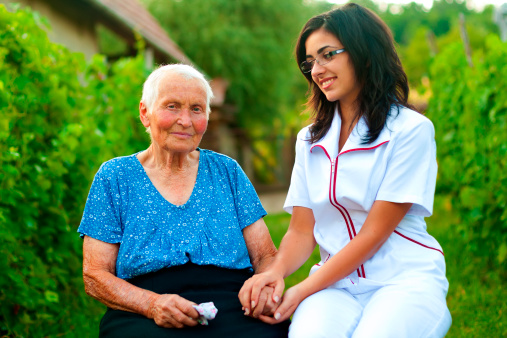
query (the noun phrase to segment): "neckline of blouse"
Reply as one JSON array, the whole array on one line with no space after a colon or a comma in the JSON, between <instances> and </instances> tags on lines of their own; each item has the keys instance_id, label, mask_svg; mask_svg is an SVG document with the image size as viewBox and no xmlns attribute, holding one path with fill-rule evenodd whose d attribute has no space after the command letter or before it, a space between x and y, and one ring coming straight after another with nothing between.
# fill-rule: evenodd
<instances>
[{"instance_id":1,"label":"neckline of blouse","mask_svg":"<svg viewBox=\"0 0 507 338\"><path fill-rule=\"evenodd\" d=\"M144 179L148 181L151 189L155 191L155 195L157 195L159 199L161 199L167 203L171 207L179 209L184 209L190 206L192 202L196 199L195 195L201 182L203 161L203 156L205 153L199 147L195 149L199 152L199 161L196 179L191 195L188 199L184 204L178 205L172 203L165 198L155 186L149 177L144 168L137 157L138 154L142 152L142 151L136 153L132 155L137 166L138 166L144 177Z\"/></svg>"}]
</instances>

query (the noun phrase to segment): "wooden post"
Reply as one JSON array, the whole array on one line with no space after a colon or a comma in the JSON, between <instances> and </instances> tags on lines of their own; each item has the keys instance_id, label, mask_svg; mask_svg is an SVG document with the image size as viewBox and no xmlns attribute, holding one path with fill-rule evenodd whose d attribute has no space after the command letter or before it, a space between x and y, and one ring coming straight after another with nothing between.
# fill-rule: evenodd
<instances>
[{"instance_id":1,"label":"wooden post","mask_svg":"<svg viewBox=\"0 0 507 338\"><path fill-rule=\"evenodd\" d=\"M502 41L507 42L507 3L505 3L501 6L496 8L495 13L495 21L496 23L499 28L500 34Z\"/></svg>"},{"instance_id":2,"label":"wooden post","mask_svg":"<svg viewBox=\"0 0 507 338\"><path fill-rule=\"evenodd\" d=\"M473 67L472 57L471 53L472 54L469 40L468 35L466 28L465 21L465 17L463 13L460 13L459 17L460 31L461 37L463 41L465 49L465 53L467 58L467 61L470 67Z\"/></svg>"},{"instance_id":3,"label":"wooden post","mask_svg":"<svg viewBox=\"0 0 507 338\"><path fill-rule=\"evenodd\" d=\"M430 48L430 53L432 57L436 56L437 53L438 55L438 47L436 41L435 36L432 30L428 30L426 36L429 48Z\"/></svg>"},{"instance_id":4,"label":"wooden post","mask_svg":"<svg viewBox=\"0 0 507 338\"><path fill-rule=\"evenodd\" d=\"M144 52L145 63L145 67L150 70L153 69L154 65L154 51L152 47L148 46L147 46Z\"/></svg>"}]
</instances>

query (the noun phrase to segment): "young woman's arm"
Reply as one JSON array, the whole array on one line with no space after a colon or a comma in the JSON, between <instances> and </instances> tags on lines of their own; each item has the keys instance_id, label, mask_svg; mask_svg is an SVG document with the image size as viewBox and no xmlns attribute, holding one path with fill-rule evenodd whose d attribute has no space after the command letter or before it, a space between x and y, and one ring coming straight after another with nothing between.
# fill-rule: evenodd
<instances>
[{"instance_id":1,"label":"young woman's arm","mask_svg":"<svg viewBox=\"0 0 507 338\"><path fill-rule=\"evenodd\" d=\"M313 230L315 222L312 210L304 207L294 207L292 216L288 231L282 240L279 251L276 255L272 263L265 270L246 281L239 294L239 298L247 315L253 313L254 309L259 305L259 299L262 291L267 286L274 288L273 297L273 301L278 302L284 290L284 278L292 273L296 270L309 258L315 247L316 243L313 234Z\"/></svg>"},{"instance_id":2,"label":"young woman's arm","mask_svg":"<svg viewBox=\"0 0 507 338\"><path fill-rule=\"evenodd\" d=\"M357 236L353 239L341 250L324 264L320 269L300 283L289 289L285 293L281 304L276 311L274 318L265 316L261 317L264 322L274 323L289 318L293 313L301 301L312 294L321 290L329 286L347 276L354 271L362 264L376 253L392 233L411 207L412 203L395 203L384 201L375 201L363 226ZM275 291L274 297L280 295ZM280 254L282 254L282 248L280 248Z\"/></svg>"}]
</instances>

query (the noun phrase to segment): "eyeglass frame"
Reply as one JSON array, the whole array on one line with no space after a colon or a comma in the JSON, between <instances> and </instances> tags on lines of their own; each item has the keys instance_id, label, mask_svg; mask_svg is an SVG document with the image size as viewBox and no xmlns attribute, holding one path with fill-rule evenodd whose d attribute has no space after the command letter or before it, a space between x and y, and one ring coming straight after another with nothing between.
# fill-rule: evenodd
<instances>
[{"instance_id":1,"label":"eyeglass frame","mask_svg":"<svg viewBox=\"0 0 507 338\"><path fill-rule=\"evenodd\" d=\"M307 60L301 62L300 66L300 70L304 73L310 73L313 69L315 62L316 62L321 66L323 66L327 64L333 60L333 56L337 55L346 51L346 50L347 49L343 48L342 49L338 49L333 51L326 52L319 55L315 58L309 61ZM331 57L328 60L322 59L320 61L316 58L326 56L324 55L328 55ZM312 66L307 70L305 70L305 65L308 65L307 64Z\"/></svg>"}]
</instances>

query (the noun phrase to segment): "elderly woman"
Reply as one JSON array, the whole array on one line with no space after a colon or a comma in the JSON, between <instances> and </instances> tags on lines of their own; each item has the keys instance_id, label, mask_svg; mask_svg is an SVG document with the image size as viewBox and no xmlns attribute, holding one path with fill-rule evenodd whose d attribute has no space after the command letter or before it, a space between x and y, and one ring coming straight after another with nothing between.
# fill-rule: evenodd
<instances>
[{"instance_id":1,"label":"elderly woman","mask_svg":"<svg viewBox=\"0 0 507 338\"><path fill-rule=\"evenodd\" d=\"M177 64L160 67L149 76L144 85L142 99L139 106L141 120L151 137L151 145L144 151L105 162L98 171L92 184L78 232L84 237L83 254L83 273L86 292L109 307L100 324L100 337L137 337L142 335L152 337L240 337L287 337L288 323L270 325L244 315L237 295L245 280L267 268L276 251L262 217L266 214L251 184L237 162L226 156L197 148L207 127L212 91L203 75L190 66ZM218 316L205 327L195 305L212 301L218 310ZM272 290L268 290L260 301L265 313L276 307L272 300Z\"/></svg>"}]
</instances>

